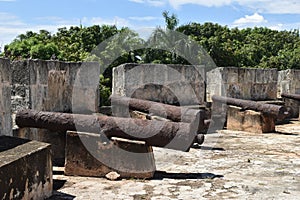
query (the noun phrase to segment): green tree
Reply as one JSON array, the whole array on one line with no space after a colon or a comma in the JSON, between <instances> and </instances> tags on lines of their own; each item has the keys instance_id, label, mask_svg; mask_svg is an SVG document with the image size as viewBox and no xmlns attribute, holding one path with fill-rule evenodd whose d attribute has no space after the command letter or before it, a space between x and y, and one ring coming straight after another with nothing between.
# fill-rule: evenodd
<instances>
[{"instance_id":1,"label":"green tree","mask_svg":"<svg viewBox=\"0 0 300 200\"><path fill-rule=\"evenodd\" d=\"M51 59L54 56L59 54L59 51L57 46L52 42L45 45L43 44L39 44L32 46L30 50L30 54L31 58L33 58L47 60Z\"/></svg>"},{"instance_id":2,"label":"green tree","mask_svg":"<svg viewBox=\"0 0 300 200\"><path fill-rule=\"evenodd\" d=\"M175 14L173 14L170 16L168 11L164 11L162 14L165 20L166 25L168 29L172 30L176 30L175 29L179 23L179 19L178 18Z\"/></svg>"}]
</instances>

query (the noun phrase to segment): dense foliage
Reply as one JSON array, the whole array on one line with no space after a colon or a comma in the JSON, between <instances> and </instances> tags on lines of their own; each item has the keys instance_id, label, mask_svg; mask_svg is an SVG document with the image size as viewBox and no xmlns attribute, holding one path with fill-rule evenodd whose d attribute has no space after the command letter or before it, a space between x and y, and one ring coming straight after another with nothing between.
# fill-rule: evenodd
<instances>
[{"instance_id":1,"label":"dense foliage","mask_svg":"<svg viewBox=\"0 0 300 200\"><path fill-rule=\"evenodd\" d=\"M207 23L202 25L197 23L189 23L191 24L181 26L176 29L178 31L188 35L194 40L198 41L203 46L213 59L217 66L255 67L272 68L276 68L280 70L291 68L296 68L300 69L300 39L299 30L283 31L272 30L265 27L259 27L243 29L240 30L237 28L230 29L226 26L221 26L217 24Z\"/></svg>"},{"instance_id":2,"label":"dense foliage","mask_svg":"<svg viewBox=\"0 0 300 200\"><path fill-rule=\"evenodd\" d=\"M201 24L197 23L191 23L177 27L178 21L175 15L169 16L167 12L162 13L165 18L167 27L187 35L203 47L218 66L255 67L286 69L291 68L300 69L300 39L299 30L283 31L272 30L265 27L260 27L241 29L235 28L231 29L226 26L210 23ZM136 38L135 43L143 43L144 41L137 39L138 35L126 28L119 29L115 26L103 25L104 26L95 25L90 27L81 27L59 28L56 34L51 35L51 33L45 30L35 33L31 31L20 35L8 45L5 46L3 55L12 59L10 60L31 58L48 59L56 59L64 61L81 61L86 59L94 48L102 42L115 35L126 31L131 33L131 38ZM150 49L146 49L138 51L125 52L114 62L113 66L127 62L137 62L136 55L143 59L138 62L173 63L184 63L187 62L178 57L175 60L173 52L166 52ZM154 39L155 37L164 35L166 43L177 43L164 29L157 28L149 40ZM109 48L116 48L120 44L110 45Z\"/></svg>"},{"instance_id":3,"label":"dense foliage","mask_svg":"<svg viewBox=\"0 0 300 200\"><path fill-rule=\"evenodd\" d=\"M147 41L140 39L138 34L126 27L119 29L115 26L105 25L100 26L96 25L89 27L75 26L68 29L64 27L58 29L57 33L52 34L46 30L41 30L37 33L30 31L20 35L9 44L5 46L2 56L9 57L11 60L33 58L46 59L54 59L64 61L73 61L94 60L99 61L104 70L100 80L101 95L104 96L101 104L107 104L107 98L110 94L112 68L123 63L136 62L143 63L190 64L187 60L181 57L176 50L180 48L187 52L190 52L192 56L201 59L201 55L195 55L195 45L202 46L217 66L255 67L266 68L276 68L280 70L287 69L300 69L300 37L299 30L283 31L272 30L265 27L246 28L246 29L231 28L212 23L203 23L205 24L194 23L178 26L179 21L175 14L170 15L166 11L162 13L165 20L167 29L166 30L159 27L155 30ZM147 48L148 44L154 44L158 47L172 47L167 50L159 49ZM184 34L188 38L178 36L175 32ZM188 39L195 41L193 45Z\"/></svg>"}]
</instances>

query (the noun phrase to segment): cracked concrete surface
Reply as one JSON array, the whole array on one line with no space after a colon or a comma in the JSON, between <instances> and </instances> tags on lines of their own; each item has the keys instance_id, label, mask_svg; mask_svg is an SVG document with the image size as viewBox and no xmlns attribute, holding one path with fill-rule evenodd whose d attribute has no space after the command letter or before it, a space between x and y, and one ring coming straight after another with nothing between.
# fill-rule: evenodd
<instances>
[{"instance_id":1,"label":"cracked concrete surface","mask_svg":"<svg viewBox=\"0 0 300 200\"><path fill-rule=\"evenodd\" d=\"M55 191L52 199L123 199L140 200L145 199L149 200L164 199L256 199L300 199L300 121L294 119L288 124L276 126L276 133L260 134L236 131L224 130L206 136L205 143L200 147L193 148L188 152L173 151L168 149L154 148L154 154L156 162L157 170L154 178L150 180L139 180L133 179L116 181L112 181L102 178L80 177L68 177L64 176L61 168L54 168L54 175Z\"/></svg>"}]
</instances>

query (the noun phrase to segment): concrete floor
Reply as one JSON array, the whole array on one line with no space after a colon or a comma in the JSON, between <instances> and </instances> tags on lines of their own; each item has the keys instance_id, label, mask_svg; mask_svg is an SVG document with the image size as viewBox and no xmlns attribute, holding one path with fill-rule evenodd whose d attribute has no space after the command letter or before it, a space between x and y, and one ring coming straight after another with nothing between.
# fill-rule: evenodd
<instances>
[{"instance_id":1,"label":"concrete floor","mask_svg":"<svg viewBox=\"0 0 300 200\"><path fill-rule=\"evenodd\" d=\"M276 133L262 134L235 131L223 130L217 133L207 135L205 142L200 148L193 148L188 152L182 152L159 148L154 148L154 152L157 169L155 176L152 180L138 180L132 179L128 180L112 181L102 178L78 177L67 177L63 175L63 168L54 168L54 182L56 191L51 199L128 199L138 200L143 199L153 200L158 199L265 199L300 199L300 122L297 120L292 120L290 124L280 125L276 126Z\"/></svg>"}]
</instances>

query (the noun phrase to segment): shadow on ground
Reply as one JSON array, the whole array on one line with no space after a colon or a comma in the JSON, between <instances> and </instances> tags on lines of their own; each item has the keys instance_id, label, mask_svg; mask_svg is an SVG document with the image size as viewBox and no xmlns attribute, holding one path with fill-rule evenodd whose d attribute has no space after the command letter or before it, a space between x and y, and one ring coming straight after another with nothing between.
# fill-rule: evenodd
<instances>
[{"instance_id":1,"label":"shadow on ground","mask_svg":"<svg viewBox=\"0 0 300 200\"><path fill-rule=\"evenodd\" d=\"M52 196L45 200L72 200L76 197L75 196L60 192L56 191L62 188L66 182L66 180L60 180L54 179L53 182L53 192Z\"/></svg>"},{"instance_id":2,"label":"shadow on ground","mask_svg":"<svg viewBox=\"0 0 300 200\"><path fill-rule=\"evenodd\" d=\"M156 171L153 178L151 179L155 180L172 179L208 179L221 178L225 177L222 175L218 175L211 173L171 173L163 171Z\"/></svg>"},{"instance_id":3,"label":"shadow on ground","mask_svg":"<svg viewBox=\"0 0 300 200\"><path fill-rule=\"evenodd\" d=\"M54 191L52 196L49 198L45 200L72 200L77 196L70 195L65 193Z\"/></svg>"},{"instance_id":4,"label":"shadow on ground","mask_svg":"<svg viewBox=\"0 0 300 200\"><path fill-rule=\"evenodd\" d=\"M224 148L214 147L204 146L196 144L195 143L192 147L192 148L197 149L205 150L218 151L225 151L225 149Z\"/></svg>"}]
</instances>

